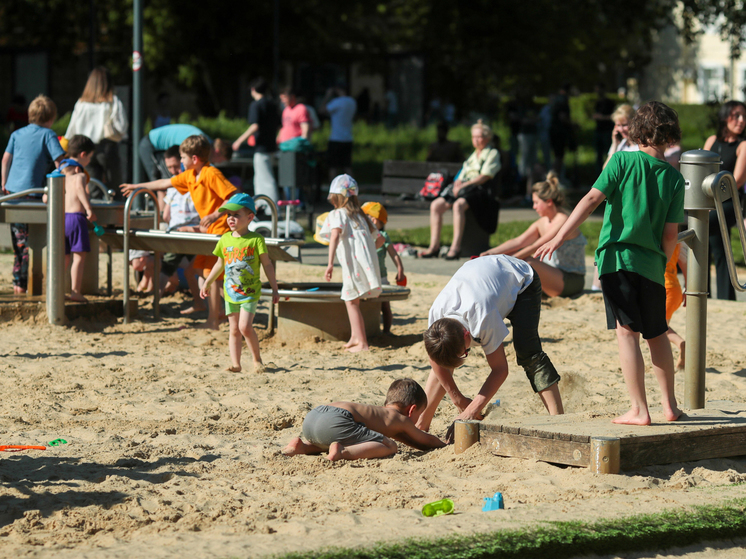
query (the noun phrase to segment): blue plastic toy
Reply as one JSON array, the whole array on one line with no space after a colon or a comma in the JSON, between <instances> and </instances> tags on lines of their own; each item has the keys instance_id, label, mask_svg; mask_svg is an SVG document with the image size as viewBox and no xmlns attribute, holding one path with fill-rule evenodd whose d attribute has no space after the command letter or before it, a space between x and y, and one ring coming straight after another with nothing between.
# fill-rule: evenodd
<instances>
[{"instance_id":1,"label":"blue plastic toy","mask_svg":"<svg viewBox=\"0 0 746 559\"><path fill-rule=\"evenodd\" d=\"M482 510L485 512L504 509L504 503L502 494L500 492L496 492L493 497L484 497L485 504Z\"/></svg>"},{"instance_id":2,"label":"blue plastic toy","mask_svg":"<svg viewBox=\"0 0 746 559\"><path fill-rule=\"evenodd\" d=\"M105 232L104 228L97 223L98 222L93 222L94 230L95 235L99 236L99 237L103 235Z\"/></svg>"}]
</instances>

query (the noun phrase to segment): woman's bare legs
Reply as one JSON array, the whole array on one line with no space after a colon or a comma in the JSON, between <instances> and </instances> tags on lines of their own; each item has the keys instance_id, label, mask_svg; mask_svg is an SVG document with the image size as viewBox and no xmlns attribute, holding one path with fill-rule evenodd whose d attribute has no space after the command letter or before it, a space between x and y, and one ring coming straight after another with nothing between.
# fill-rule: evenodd
<instances>
[{"instance_id":1,"label":"woman's bare legs","mask_svg":"<svg viewBox=\"0 0 746 559\"><path fill-rule=\"evenodd\" d=\"M460 252L465 224L465 212L469 209L469 205L464 198L458 198L453 205L453 240L448 254L452 256Z\"/></svg>"},{"instance_id":2,"label":"woman's bare legs","mask_svg":"<svg viewBox=\"0 0 746 559\"><path fill-rule=\"evenodd\" d=\"M543 292L550 297L555 297L560 295L564 289L564 280L561 270L558 269L534 258L530 257L525 259L538 274L540 279Z\"/></svg>"},{"instance_id":3,"label":"woman's bare legs","mask_svg":"<svg viewBox=\"0 0 746 559\"><path fill-rule=\"evenodd\" d=\"M443 218L443 214L451 207L444 198L439 197L431 202L430 209L430 244L427 250L423 254L428 255L435 254L439 251L440 245L440 236L442 228Z\"/></svg>"}]
</instances>

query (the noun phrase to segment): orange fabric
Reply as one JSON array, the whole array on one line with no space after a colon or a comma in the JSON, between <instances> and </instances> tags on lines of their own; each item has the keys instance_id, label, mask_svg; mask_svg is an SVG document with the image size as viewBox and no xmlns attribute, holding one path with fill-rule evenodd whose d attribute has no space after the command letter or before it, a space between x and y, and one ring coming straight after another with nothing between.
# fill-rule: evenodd
<instances>
[{"instance_id":1,"label":"orange fabric","mask_svg":"<svg viewBox=\"0 0 746 559\"><path fill-rule=\"evenodd\" d=\"M198 179L196 169L190 169L171 178L171 185L182 194L189 192L197 212L202 218L217 211L227 199L237 192L235 186L229 182L217 168L208 165L202 168ZM208 227L207 233L214 234L222 234L229 231L225 214Z\"/></svg>"},{"instance_id":2,"label":"orange fabric","mask_svg":"<svg viewBox=\"0 0 746 559\"><path fill-rule=\"evenodd\" d=\"M680 244L677 244L671 258L667 263L664 277L664 281L666 290L666 321L669 322L674 312L679 308L683 301L683 294L681 286L678 279L677 270L677 265L681 247Z\"/></svg>"},{"instance_id":3,"label":"orange fabric","mask_svg":"<svg viewBox=\"0 0 746 559\"><path fill-rule=\"evenodd\" d=\"M681 305L683 301L683 293L679 284L677 282L676 286L666 290L666 320L669 322L673 314Z\"/></svg>"},{"instance_id":4,"label":"orange fabric","mask_svg":"<svg viewBox=\"0 0 746 559\"><path fill-rule=\"evenodd\" d=\"M218 257L213 255L196 255L192 265L197 270L201 270L204 278L207 278L218 259ZM222 274L216 279L219 280L223 278L224 274L220 273Z\"/></svg>"}]
</instances>

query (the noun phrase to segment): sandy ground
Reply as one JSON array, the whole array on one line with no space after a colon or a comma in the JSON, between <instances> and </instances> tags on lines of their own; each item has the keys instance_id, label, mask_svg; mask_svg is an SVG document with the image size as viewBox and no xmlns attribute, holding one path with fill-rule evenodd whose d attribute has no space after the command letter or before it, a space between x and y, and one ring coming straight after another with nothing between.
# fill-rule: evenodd
<instances>
[{"instance_id":1,"label":"sandy ground","mask_svg":"<svg viewBox=\"0 0 746 559\"><path fill-rule=\"evenodd\" d=\"M430 303L448 279L442 276L408 273L411 299L393 304L395 336L374 338L371 352L353 355L343 352L340 343L300 339L286 343L267 336L266 305L261 307L257 327L268 373L254 374L246 357L244 374L228 374L227 325L218 332L193 329L198 320L177 314L188 302L180 295L163 300L164 321L152 322L149 302L142 300L141 321L77 322L66 328L48 326L43 317L1 323L0 444L41 444L63 437L69 444L37 451L0 455L0 555L7 557L251 557L294 551L520 527L550 520L597 520L746 497L746 458L724 459L650 467L620 475L596 476L583 469L498 457L477 446L456 457L451 447L425 453L402 446L394 458L332 464L320 456L285 457L278 451L299 432L305 413L314 406L341 399L380 404L392 379L409 376L424 384L428 374L421 337ZM545 348L563 377L560 386L567 413L611 417L626 410L627 400L613 332L606 332L601 295L588 293L576 299L555 299L543 305L541 333ZM746 305L712 300L708 308L707 399L746 402ZM512 373L498 394L502 404L492 412L495 418L545 413L518 366L508 337L507 351ZM742 542L720 542L661 554L629 554L625 557L743 557ZM487 372L483 354L476 350L456 377L467 394L476 392ZM280 263L280 279L313 281L321 277L322 268ZM455 501L457 514L431 519L420 516L421 505L445 497ZM445 400L433 421L433 433L443 434L456 412ZM481 513L484 497L503 492L506 511ZM674 314L672 326L684 333L685 309ZM657 403L657 387L649 376L649 399ZM1 274L0 290L9 290L9 273ZM9 255L0 255L0 270L9 271ZM683 400L682 374L676 376L677 395Z\"/></svg>"}]
</instances>

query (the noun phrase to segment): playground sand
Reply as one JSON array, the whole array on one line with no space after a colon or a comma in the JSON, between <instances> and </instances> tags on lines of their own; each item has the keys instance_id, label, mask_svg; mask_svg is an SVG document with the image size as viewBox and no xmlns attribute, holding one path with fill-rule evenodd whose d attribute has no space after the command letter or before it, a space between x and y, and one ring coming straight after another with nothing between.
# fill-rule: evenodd
<instances>
[{"instance_id":1,"label":"playground sand","mask_svg":"<svg viewBox=\"0 0 746 559\"><path fill-rule=\"evenodd\" d=\"M193 329L198 320L177 314L187 303L181 295L164 300L164 321L152 322L149 301L141 300L143 320L94 324L79 320L68 328L50 327L43 317L1 323L0 444L42 444L61 437L69 443L39 451L0 454L0 540L4 557L252 557L333 546L367 545L377 542L524 527L548 520L595 520L710 503L746 496L746 459L738 458L650 467L620 475L594 476L587 470L527 460L500 458L477 446L456 457L451 447L425 453L402 446L394 458L333 464L321 457L280 455L280 449L299 432L305 413L317 405L345 399L381 405L388 385L396 378L411 377L424 384L429 371L421 338L429 306L448 278L443 276L408 274L411 299L393 303L395 336L374 338L371 352L350 355L337 343L307 339L284 343L266 337L266 305L261 306L257 329L268 373L254 374L246 357L244 374L228 373L227 326L216 332ZM555 299L543 304L541 333L545 348L563 377L560 387L567 412L611 418L626 410L627 395L620 371L614 333L606 330L601 295L588 293L576 299ZM707 399L746 402L746 305L713 300L709 304L707 363ZM512 373L498 394L502 404L492 412L496 418L545 413L515 361L511 343L506 348ZM475 394L488 371L482 352L476 349L456 377L466 394ZM324 269L280 263L277 276L287 281L317 281ZM434 519L420 516L421 505L446 497L454 501L457 514ZM432 432L442 435L457 412L444 400L433 421ZM507 510L483 514L483 498L501 490ZM9 289L9 255L0 255L0 291ZM712 557L715 552L702 544L676 556ZM683 334L686 310L678 310L671 325ZM648 375L649 400L657 403L657 385ZM676 375L676 394L683 401L683 374Z\"/></svg>"}]
</instances>

